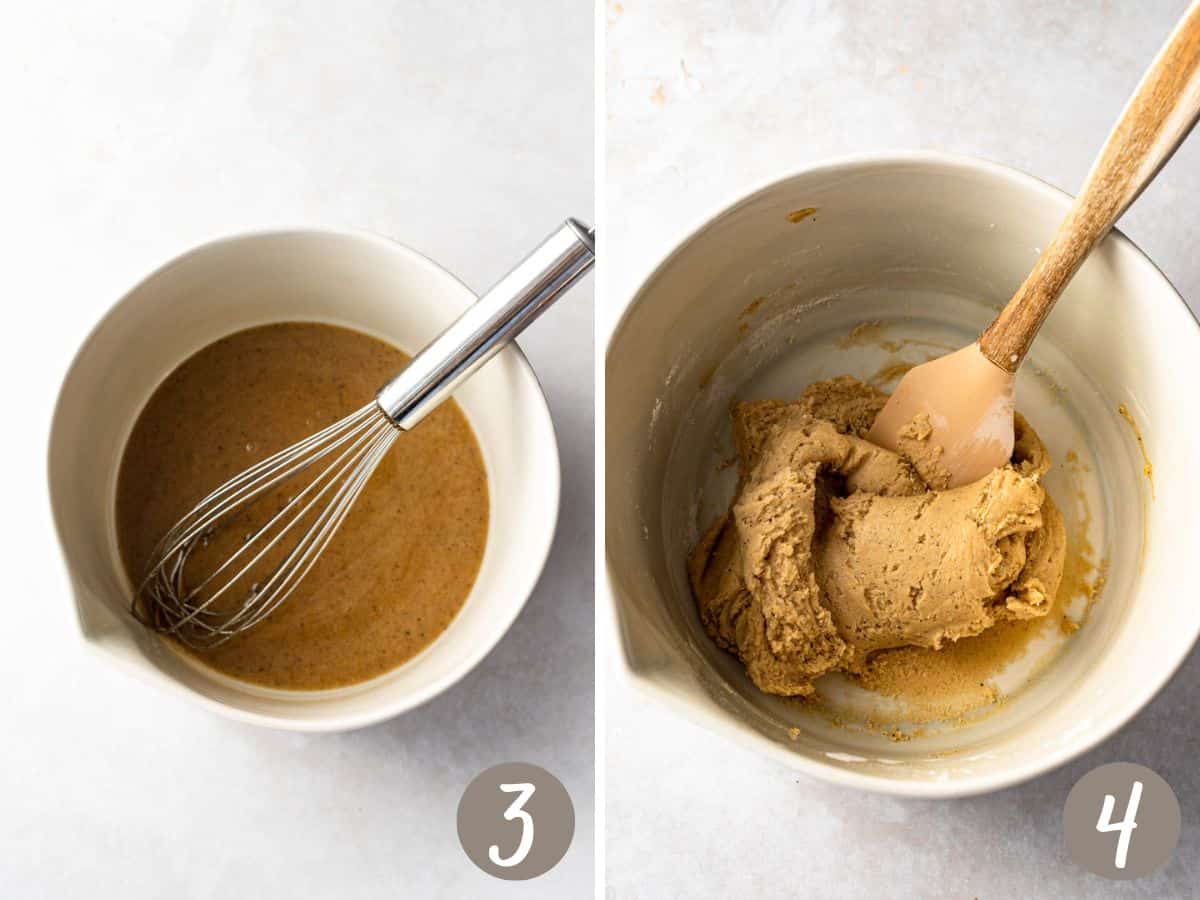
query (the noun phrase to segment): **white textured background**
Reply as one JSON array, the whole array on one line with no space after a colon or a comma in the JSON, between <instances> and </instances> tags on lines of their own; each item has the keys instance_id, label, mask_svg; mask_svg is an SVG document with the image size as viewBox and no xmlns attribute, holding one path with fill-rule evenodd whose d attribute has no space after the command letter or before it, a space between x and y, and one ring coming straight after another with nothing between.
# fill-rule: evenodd
<instances>
[{"instance_id":1,"label":"white textured background","mask_svg":"<svg viewBox=\"0 0 1200 900\"><path fill-rule=\"evenodd\" d=\"M870 150L928 148L980 155L1013 165L1074 192L1145 67L1186 5L1184 0L928 2L752 2L607 0L605 297L599 316L605 336L644 274L689 227L752 184L827 156ZM632 695L607 665L607 879L610 898L924 898L1186 898L1200 896L1200 653L1195 651L1171 683L1135 721L1089 755L1032 783L982 798L947 802L892 799L830 787L764 760ZM1154 876L1132 883L1107 882L1074 866L1061 843L1060 809L1073 782L1096 765L1120 759L1150 765L1172 784L1182 804L1185 833L1172 863ZM1173 160L1121 225L1200 310L1200 133Z\"/></svg>"},{"instance_id":2,"label":"white textured background","mask_svg":"<svg viewBox=\"0 0 1200 900\"><path fill-rule=\"evenodd\" d=\"M589 286L565 299L521 340L546 388L559 436L564 482L558 537L540 587L507 637L477 670L439 698L392 722L341 736L297 736L237 725L162 696L86 655L78 641L44 494L45 442L53 398L75 348L105 308L150 269L197 243L235 230L283 224L344 225L378 230L428 253L477 289L485 288L566 215L591 217L593 201L593 15L588 2L158 2L12 4L0 33L0 220L5 348L0 357L6 425L0 460L6 475L1 523L5 582L0 632L0 898L222 898L588 897L593 880L593 526L592 309ZM458 847L456 805L466 783L486 766L513 759L539 763L559 775L575 798L578 826L573 847L558 868L532 883L500 883L475 869Z\"/></svg>"}]
</instances>

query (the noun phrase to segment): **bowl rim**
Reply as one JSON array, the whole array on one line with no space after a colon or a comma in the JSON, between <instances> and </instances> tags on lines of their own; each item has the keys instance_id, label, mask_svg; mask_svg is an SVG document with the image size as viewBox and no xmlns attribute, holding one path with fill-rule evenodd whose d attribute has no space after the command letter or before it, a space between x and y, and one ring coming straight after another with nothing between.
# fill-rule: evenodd
<instances>
[{"instance_id":1,"label":"bowl rim","mask_svg":"<svg viewBox=\"0 0 1200 900\"><path fill-rule=\"evenodd\" d=\"M47 496L59 555L69 580L68 597L74 613L75 635L89 652L143 682L232 720L295 732L339 732L365 727L400 715L434 698L470 673L504 638L536 589L552 549L561 508L561 462L556 429L540 380L516 340L496 354L515 363L518 391L527 395L537 427L528 429L531 434L544 434L544 451L552 464L539 478L547 499L544 505L549 526L541 529L541 535L525 534L528 563L513 592L520 598L507 613L497 618L495 630L471 649L445 676L393 700L353 712L313 716L311 705L305 719L241 709L207 696L167 675L132 664L109 652L87 634L82 621L68 548L64 543L52 452L60 417L64 391L82 357L124 303L144 286L184 260L219 247L258 240L306 238L344 240L370 245L404 259L405 263L447 283L455 297L450 299L457 312L465 311L479 297L463 280L430 257L408 245L379 232L359 228L298 225L245 230L203 240L158 265L122 292L107 308L80 343L61 378L47 432L45 449Z\"/></svg>"},{"instance_id":2,"label":"bowl rim","mask_svg":"<svg viewBox=\"0 0 1200 900\"><path fill-rule=\"evenodd\" d=\"M606 594L607 642L615 645L619 678L626 686L669 707L687 719L796 770L829 783L876 793L918 798L949 798L979 795L1018 785L1061 767L1101 744L1132 720L1174 676L1200 639L1200 620L1190 641L1184 644L1179 656L1162 667L1161 676L1145 683L1140 698L1109 714L1097 727L1070 744L1034 761L989 774L953 777L943 781L908 780L854 771L794 753L742 722L711 709L694 704L636 671L627 654L614 579L614 563L608 548L606 524L603 580L596 588ZM943 172L965 172L992 177L1015 192L1024 192L1057 205L1064 215L1074 196L1029 172L986 158L940 151L903 149L846 154L828 158L753 181L699 216L667 243L669 249L648 267L622 300L620 314L612 319L605 347L605 394L606 398L609 355L644 297L645 289L703 232L723 216L797 178L906 167ZM1155 279L1178 300L1178 309L1200 339L1200 321L1162 270L1123 232L1115 227L1105 239L1149 279Z\"/></svg>"}]
</instances>

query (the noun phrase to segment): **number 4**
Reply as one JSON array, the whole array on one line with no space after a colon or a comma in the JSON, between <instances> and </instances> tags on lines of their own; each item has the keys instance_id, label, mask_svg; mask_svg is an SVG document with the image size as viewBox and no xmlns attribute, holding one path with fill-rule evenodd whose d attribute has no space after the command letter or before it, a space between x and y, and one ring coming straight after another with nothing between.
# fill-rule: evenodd
<instances>
[{"instance_id":1,"label":"number 4","mask_svg":"<svg viewBox=\"0 0 1200 900\"><path fill-rule=\"evenodd\" d=\"M493 864L506 868L518 865L524 861L531 849L534 837L534 824L531 816L523 807L536 790L532 783L499 784L500 791L507 793L518 793L517 798L512 802L503 815L504 819L508 821L519 819L522 824L522 833L517 847L513 854L505 858L501 856L499 846L494 844L489 847L489 858Z\"/></svg>"},{"instance_id":2,"label":"number 4","mask_svg":"<svg viewBox=\"0 0 1200 900\"><path fill-rule=\"evenodd\" d=\"M1124 819L1117 823L1112 823L1111 818L1115 803L1115 797L1109 794L1105 795L1100 815L1095 829L1102 833L1120 831L1115 858L1116 869L1124 869L1126 864L1128 849L1133 830L1137 825L1135 819L1143 789L1142 781L1133 781L1130 798L1126 809Z\"/></svg>"}]
</instances>

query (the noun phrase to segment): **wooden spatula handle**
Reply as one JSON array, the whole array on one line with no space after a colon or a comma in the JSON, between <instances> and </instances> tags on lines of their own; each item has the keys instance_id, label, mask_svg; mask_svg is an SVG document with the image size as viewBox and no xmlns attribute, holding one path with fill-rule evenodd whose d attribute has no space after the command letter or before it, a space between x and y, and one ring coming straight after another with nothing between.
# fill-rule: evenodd
<instances>
[{"instance_id":1,"label":"wooden spatula handle","mask_svg":"<svg viewBox=\"0 0 1200 900\"><path fill-rule=\"evenodd\" d=\"M981 350L994 364L1015 373L1052 306L1094 246L1099 242L1158 172L1192 128L1200 114L1200 0L1194 1L1145 75L1114 128L1063 223L1020 288L979 340Z\"/></svg>"}]
</instances>

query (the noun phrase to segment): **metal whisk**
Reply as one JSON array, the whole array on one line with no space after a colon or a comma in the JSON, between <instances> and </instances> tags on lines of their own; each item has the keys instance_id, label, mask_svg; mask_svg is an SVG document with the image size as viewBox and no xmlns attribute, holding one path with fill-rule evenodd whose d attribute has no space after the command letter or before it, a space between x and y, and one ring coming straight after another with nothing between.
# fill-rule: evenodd
<instances>
[{"instance_id":1,"label":"metal whisk","mask_svg":"<svg viewBox=\"0 0 1200 900\"><path fill-rule=\"evenodd\" d=\"M288 598L319 558L377 467L402 432L411 429L589 270L595 259L594 230L570 218L382 387L373 401L325 429L265 459L221 485L181 518L159 542L131 604L131 612L144 624L196 648L213 648L262 622ZM240 546L198 579L184 577L188 562L197 549L207 547L217 532L269 493L287 491L293 480L319 463L325 465L261 525L253 526ZM283 559L263 574L256 569L277 556ZM234 588L252 575L260 579L247 588Z\"/></svg>"}]
</instances>

